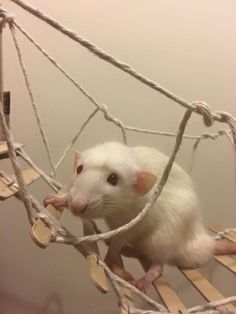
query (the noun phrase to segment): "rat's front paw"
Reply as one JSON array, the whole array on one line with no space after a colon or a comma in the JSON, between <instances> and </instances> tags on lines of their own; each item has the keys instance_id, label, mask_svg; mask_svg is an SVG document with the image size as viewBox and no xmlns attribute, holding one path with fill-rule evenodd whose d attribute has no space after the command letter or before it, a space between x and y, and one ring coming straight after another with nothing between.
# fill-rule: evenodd
<instances>
[{"instance_id":1,"label":"rat's front paw","mask_svg":"<svg viewBox=\"0 0 236 314\"><path fill-rule=\"evenodd\" d=\"M140 278L142 279L135 280L134 279L131 283L138 289L146 295L148 294L148 289L150 285L150 283L146 280L144 279L146 278Z\"/></svg>"},{"instance_id":2,"label":"rat's front paw","mask_svg":"<svg viewBox=\"0 0 236 314\"><path fill-rule=\"evenodd\" d=\"M67 206L67 199L65 195L58 195L54 194L50 194L48 195L44 198L43 203L45 207L49 205L53 205L54 207L59 208L65 206Z\"/></svg>"}]
</instances>

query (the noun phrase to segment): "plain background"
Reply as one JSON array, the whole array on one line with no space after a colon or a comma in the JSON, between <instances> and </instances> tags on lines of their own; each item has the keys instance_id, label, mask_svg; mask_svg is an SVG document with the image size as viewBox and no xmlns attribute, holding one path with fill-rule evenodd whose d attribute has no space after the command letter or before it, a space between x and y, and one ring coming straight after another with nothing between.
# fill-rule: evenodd
<instances>
[{"instance_id":1,"label":"plain background","mask_svg":"<svg viewBox=\"0 0 236 314\"><path fill-rule=\"evenodd\" d=\"M177 1L169 0L128 1L100 0L75 1L29 0L30 4L36 6L68 27L119 59L129 64L141 73L189 101L205 100L213 111L224 110L236 115L236 91L235 87L236 73L236 4L234 0ZM112 292L105 296L99 293L91 283L87 273L85 260L71 247L52 244L45 250L39 249L32 241L29 235L30 228L23 205L17 199L12 198L1 203L0 236L0 314L32 314L117 313L117 303ZM180 106L97 58L85 49L27 13L9 1L5 0L3 4L43 47L102 104L106 104L112 114L128 125L151 129L175 132L184 111ZM94 108L34 47L19 34L17 34L34 93L53 151L54 159L58 160L65 146ZM235 226L235 183L232 147L226 137L220 137L216 141L205 140L200 143L192 174L201 201L203 215L206 225L217 223L223 226ZM25 144L26 150L40 167L49 172L49 166L26 90L11 37L7 27L4 31L4 80L5 90L10 90L12 95L12 108L11 123L15 140ZM75 147L81 150L107 140L121 140L121 132L99 113L82 134ZM213 262L203 271L225 296L235 295L236 287L233 275ZM170 268L165 273L186 304L192 306L204 301L179 273ZM174 144L174 139L160 136L138 134L129 132L127 138L131 145L149 145L169 154ZM190 134L212 133L227 126L216 123L210 130L205 127L200 116L193 115L186 132ZM178 156L178 161L188 172L194 142L186 139ZM60 181L66 184L71 176L73 156L70 152L60 170ZM40 201L51 190L40 180L29 188ZM81 234L81 222L65 213L62 221L77 235ZM136 262L128 261L127 265L139 277L142 272ZM0 168L12 172L9 161L3 160Z\"/></svg>"}]
</instances>

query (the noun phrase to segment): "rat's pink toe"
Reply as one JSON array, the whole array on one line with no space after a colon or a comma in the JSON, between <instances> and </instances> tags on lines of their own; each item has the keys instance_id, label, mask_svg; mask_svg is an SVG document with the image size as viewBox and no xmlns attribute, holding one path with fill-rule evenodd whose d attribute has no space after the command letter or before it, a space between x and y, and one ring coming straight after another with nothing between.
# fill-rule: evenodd
<instances>
[{"instance_id":1,"label":"rat's pink toe","mask_svg":"<svg viewBox=\"0 0 236 314\"><path fill-rule=\"evenodd\" d=\"M133 281L133 285L142 292L147 295L148 291L149 283L142 278L138 280L135 280Z\"/></svg>"}]
</instances>

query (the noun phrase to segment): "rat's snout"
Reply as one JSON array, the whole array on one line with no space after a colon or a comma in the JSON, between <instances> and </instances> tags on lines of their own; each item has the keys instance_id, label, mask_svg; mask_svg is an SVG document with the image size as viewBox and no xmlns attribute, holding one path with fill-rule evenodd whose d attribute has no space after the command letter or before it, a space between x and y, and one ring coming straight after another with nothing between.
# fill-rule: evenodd
<instances>
[{"instance_id":1,"label":"rat's snout","mask_svg":"<svg viewBox=\"0 0 236 314\"><path fill-rule=\"evenodd\" d=\"M70 205L71 212L75 215L82 215L85 211L87 209L88 203L86 202L76 201L72 201Z\"/></svg>"}]
</instances>

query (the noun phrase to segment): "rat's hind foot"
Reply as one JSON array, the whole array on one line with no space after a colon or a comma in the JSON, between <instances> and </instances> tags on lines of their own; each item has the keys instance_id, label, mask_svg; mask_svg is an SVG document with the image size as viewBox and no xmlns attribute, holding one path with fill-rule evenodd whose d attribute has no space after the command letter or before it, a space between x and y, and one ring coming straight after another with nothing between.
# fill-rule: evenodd
<instances>
[{"instance_id":1,"label":"rat's hind foot","mask_svg":"<svg viewBox=\"0 0 236 314\"><path fill-rule=\"evenodd\" d=\"M155 279L159 278L162 274L163 268L163 264L156 263L152 263L149 269L143 277L138 280L134 280L132 283L133 285L145 294L147 294L148 289L149 287Z\"/></svg>"},{"instance_id":2,"label":"rat's hind foot","mask_svg":"<svg viewBox=\"0 0 236 314\"><path fill-rule=\"evenodd\" d=\"M105 260L104 260L107 265L113 272L124 280L130 283L132 285L135 280L132 274L121 267L119 260L115 261L110 259L107 257L106 256Z\"/></svg>"},{"instance_id":3,"label":"rat's hind foot","mask_svg":"<svg viewBox=\"0 0 236 314\"><path fill-rule=\"evenodd\" d=\"M132 284L135 280L132 274L124 269L123 266L122 260L120 255L117 255L116 257L109 254L109 250L104 260L106 264L113 272L124 280Z\"/></svg>"},{"instance_id":4,"label":"rat's hind foot","mask_svg":"<svg viewBox=\"0 0 236 314\"><path fill-rule=\"evenodd\" d=\"M146 281L147 280L143 277L141 278L140 279L131 281L130 283L133 285L142 292L147 295L148 293L148 289L150 285L150 283Z\"/></svg>"},{"instance_id":5,"label":"rat's hind foot","mask_svg":"<svg viewBox=\"0 0 236 314\"><path fill-rule=\"evenodd\" d=\"M50 204L57 208L64 207L66 207L68 204L67 199L67 195L65 194L58 195L56 194L49 194L44 198L43 203L45 207Z\"/></svg>"}]
</instances>

